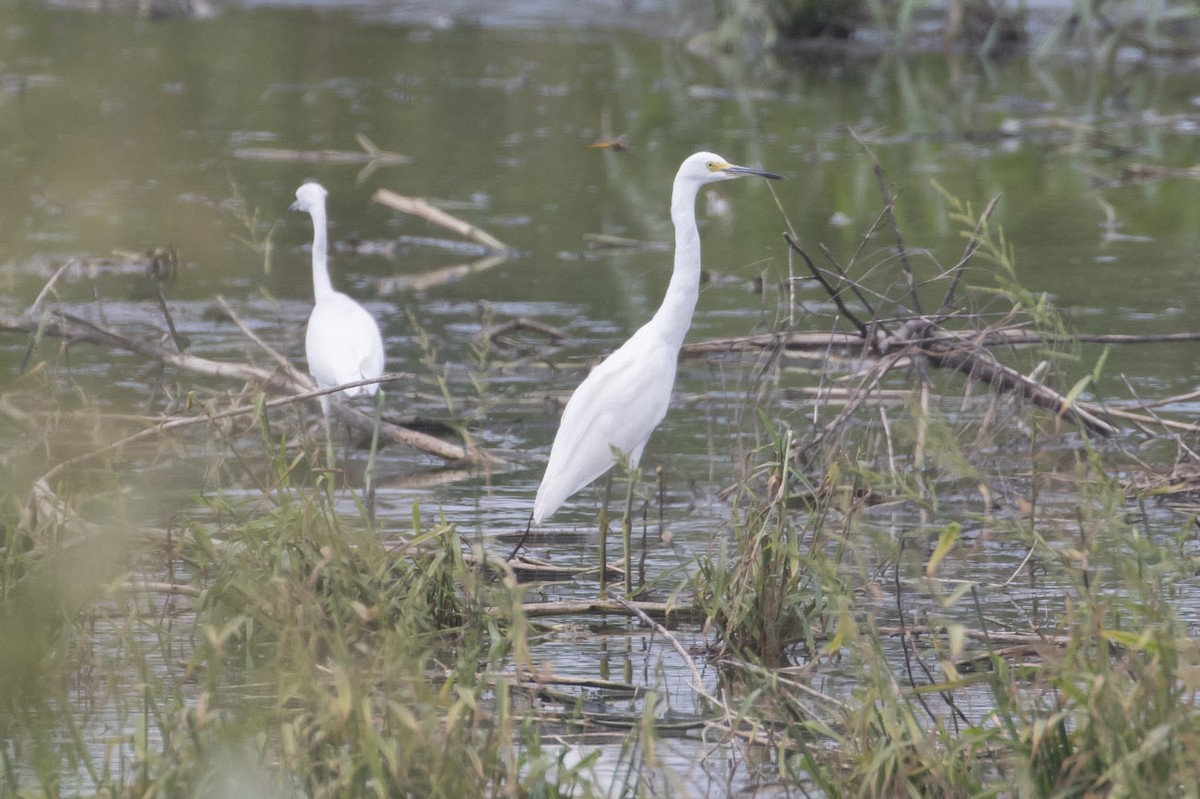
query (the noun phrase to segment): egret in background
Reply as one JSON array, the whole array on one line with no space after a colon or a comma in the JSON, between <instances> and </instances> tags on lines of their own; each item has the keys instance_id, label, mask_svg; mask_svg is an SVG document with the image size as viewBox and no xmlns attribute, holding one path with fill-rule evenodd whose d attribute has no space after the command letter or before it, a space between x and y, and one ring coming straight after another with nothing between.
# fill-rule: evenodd
<instances>
[{"instance_id":1,"label":"egret in background","mask_svg":"<svg viewBox=\"0 0 1200 799\"><path fill-rule=\"evenodd\" d=\"M310 216L313 224L312 264L315 304L308 321L305 349L309 372L320 389L382 376L385 358L381 334L375 319L363 306L345 294L334 290L328 271L326 202L327 190L316 182L306 182L296 192L296 200L290 210L306 211ZM329 419L329 395L322 395L320 399L325 425L328 458L331 468L333 463ZM379 385L373 383L344 389L342 393L348 396L375 395Z\"/></svg>"},{"instance_id":2,"label":"egret in background","mask_svg":"<svg viewBox=\"0 0 1200 799\"><path fill-rule=\"evenodd\" d=\"M601 517L600 542L600 597L606 598L606 559L607 507L611 491L611 471L620 459L630 468L629 490L622 528L625 563L625 592L631 593L630 534L634 473L647 441L668 410L679 352L693 315L698 297L701 272L701 245L695 217L695 202L700 186L749 175L778 180L780 175L730 164L716 153L700 152L685 158L673 182L671 216L675 231L674 269L663 301L656 314L627 341L590 372L569 399L552 446L549 461L534 502L532 523L540 525L558 510L566 499L605 473L609 473Z\"/></svg>"}]
</instances>

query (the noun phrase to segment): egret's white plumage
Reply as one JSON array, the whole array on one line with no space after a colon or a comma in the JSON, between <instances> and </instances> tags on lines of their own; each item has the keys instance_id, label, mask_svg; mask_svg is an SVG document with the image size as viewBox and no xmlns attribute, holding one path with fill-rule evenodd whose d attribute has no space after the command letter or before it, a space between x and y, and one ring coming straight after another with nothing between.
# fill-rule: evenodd
<instances>
[{"instance_id":1,"label":"egret's white plumage","mask_svg":"<svg viewBox=\"0 0 1200 799\"><path fill-rule=\"evenodd\" d=\"M379 377L383 373L385 358L381 334L375 320L365 308L348 296L333 289L328 270L327 249L326 190L317 183L307 182L296 191L296 201L290 209L309 212L314 228L312 261L315 304L309 319L305 342L305 351L310 373L320 388ZM344 389L344 393L351 396L363 393L373 396L377 390L377 383Z\"/></svg>"},{"instance_id":2,"label":"egret's white plumage","mask_svg":"<svg viewBox=\"0 0 1200 799\"><path fill-rule=\"evenodd\" d=\"M671 214L676 236L674 270L662 304L653 317L588 375L567 402L551 451L549 461L535 499L532 520L537 525L549 518L570 496L608 471L616 462L614 449L622 453L631 467L636 467L649 438L668 410L679 352L690 324L698 297L701 268L700 240L695 217L695 199L702 185L747 175L778 179L779 175L732 165L714 153L698 152L684 160L673 182Z\"/></svg>"}]
</instances>

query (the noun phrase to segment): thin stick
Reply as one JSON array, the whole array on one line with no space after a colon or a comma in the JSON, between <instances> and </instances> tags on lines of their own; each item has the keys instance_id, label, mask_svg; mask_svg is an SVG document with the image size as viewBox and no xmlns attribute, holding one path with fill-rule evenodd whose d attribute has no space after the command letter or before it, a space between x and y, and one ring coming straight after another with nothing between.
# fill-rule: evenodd
<instances>
[{"instance_id":1,"label":"thin stick","mask_svg":"<svg viewBox=\"0 0 1200 799\"><path fill-rule=\"evenodd\" d=\"M894 572L895 578L895 599L898 619L900 624L900 637L905 667L909 682L919 703L933 722L937 723L937 718L917 688L912 667L913 655L910 655L909 646L909 637L905 631L904 609L902 602L902 593L899 573L900 565L903 555L906 538L902 533L899 540L899 551L897 555Z\"/></svg>"},{"instance_id":2,"label":"thin stick","mask_svg":"<svg viewBox=\"0 0 1200 799\"><path fill-rule=\"evenodd\" d=\"M837 274L840 282L838 290L839 294L842 290L842 284L848 285L850 289L864 306L868 314L874 319L876 312L875 308L865 296L859 283L851 279L847 273L834 257L831 251L824 244L820 244L819 248L826 259ZM875 320L879 322L883 320Z\"/></svg>"},{"instance_id":3,"label":"thin stick","mask_svg":"<svg viewBox=\"0 0 1200 799\"><path fill-rule=\"evenodd\" d=\"M365 135L360 133L355 136L364 152L337 150L305 150L278 148L256 147L235 148L232 153L235 158L253 160L276 162L292 162L314 164L353 164L366 163L378 166L408 163L411 159L407 155L386 151L373 144Z\"/></svg>"},{"instance_id":4,"label":"thin stick","mask_svg":"<svg viewBox=\"0 0 1200 799\"><path fill-rule=\"evenodd\" d=\"M108 590L114 593L126 593L143 594L148 593L186 596L194 599L202 597L203 593L200 589L190 585L168 582L147 581L130 579L110 586Z\"/></svg>"},{"instance_id":5,"label":"thin stick","mask_svg":"<svg viewBox=\"0 0 1200 799\"><path fill-rule=\"evenodd\" d=\"M844 332L793 331L786 333L755 334L705 340L685 344L681 351L686 356L781 347L784 351L821 352L831 347L838 350L859 351L863 341L863 336ZM1200 332L1137 335L1127 334L1083 334L1063 335L1031 333L1015 328L988 329L975 343L981 346L1005 346L1014 347L1076 341L1084 343L1117 344L1128 345L1200 341ZM1190 401L1200 395L1199 391L1178 397L1160 400L1154 404L1170 404L1176 401ZM909 339L911 343L930 343L937 340L937 335L919 339ZM901 320L880 320L875 324L882 329L882 321L903 321Z\"/></svg>"},{"instance_id":6,"label":"thin stick","mask_svg":"<svg viewBox=\"0 0 1200 799\"><path fill-rule=\"evenodd\" d=\"M364 496L369 520L373 522L375 518L375 477L376 459L378 447L380 426L385 402L384 398L385 393L381 388L376 394L375 411L374 415L375 421L372 431L368 460L364 476Z\"/></svg>"},{"instance_id":7,"label":"thin stick","mask_svg":"<svg viewBox=\"0 0 1200 799\"><path fill-rule=\"evenodd\" d=\"M157 278L154 282L155 286L156 299L163 314L171 337L178 351L183 352L185 348L176 329L174 322L167 305L161 282Z\"/></svg>"},{"instance_id":8,"label":"thin stick","mask_svg":"<svg viewBox=\"0 0 1200 799\"><path fill-rule=\"evenodd\" d=\"M841 297L841 292L837 290L831 285L802 248L797 240L789 234L785 233L784 237L790 247L802 257L810 271L826 291L837 306L840 313L848 319L860 332L864 338L869 338L869 333L865 324L860 321L855 314L848 309Z\"/></svg>"},{"instance_id":9,"label":"thin stick","mask_svg":"<svg viewBox=\"0 0 1200 799\"><path fill-rule=\"evenodd\" d=\"M609 519L609 504L611 497L613 474L613 469L610 469L606 476L603 500L599 520L599 598L603 603L607 598L607 538Z\"/></svg>"},{"instance_id":10,"label":"thin stick","mask_svg":"<svg viewBox=\"0 0 1200 799\"><path fill-rule=\"evenodd\" d=\"M1180 449L1187 453L1194 463L1200 463L1200 457L1167 425L1164 422L1160 417L1146 406L1142 406L1150 417L1161 426ZM1122 374L1121 379L1135 399L1139 399L1137 391L1129 381L1126 375Z\"/></svg>"},{"instance_id":11,"label":"thin stick","mask_svg":"<svg viewBox=\"0 0 1200 799\"><path fill-rule=\"evenodd\" d=\"M307 379L300 371L296 369L290 360L268 344L250 329L228 303L223 295L217 294L216 299L221 308L238 327L243 334L263 350L270 357L282 366L293 379L303 383Z\"/></svg>"},{"instance_id":12,"label":"thin stick","mask_svg":"<svg viewBox=\"0 0 1200 799\"><path fill-rule=\"evenodd\" d=\"M894 211L895 200L888 187L885 174L882 165L868 145L863 141L851 127L849 131L852 136L863 148L872 159L874 171L881 194L884 200L884 207L890 221L893 234L900 258L901 268L907 282L913 309L918 315L923 314L915 279L905 246Z\"/></svg>"},{"instance_id":13,"label":"thin stick","mask_svg":"<svg viewBox=\"0 0 1200 799\"><path fill-rule=\"evenodd\" d=\"M31 317L39 315L41 307L47 296L61 276L67 269L79 263L73 259L59 267L44 286L26 312L26 315Z\"/></svg>"},{"instance_id":14,"label":"thin stick","mask_svg":"<svg viewBox=\"0 0 1200 799\"><path fill-rule=\"evenodd\" d=\"M562 341L568 337L567 332L561 328L550 325L536 320L523 317L517 317L503 323L492 325L481 331L480 335L492 341L504 335L520 329L526 329L535 331L555 341Z\"/></svg>"},{"instance_id":15,"label":"thin stick","mask_svg":"<svg viewBox=\"0 0 1200 799\"><path fill-rule=\"evenodd\" d=\"M706 691L704 687L703 679L690 655L678 640L662 625L650 618L641 607L627 600L618 598L613 601L640 619L668 641L688 666L692 676L692 688L699 695L719 706L724 707L724 703Z\"/></svg>"},{"instance_id":16,"label":"thin stick","mask_svg":"<svg viewBox=\"0 0 1200 799\"><path fill-rule=\"evenodd\" d=\"M505 559L506 562L514 559L525 545L530 533L533 520L533 514L531 512L524 532L516 545Z\"/></svg>"},{"instance_id":17,"label":"thin stick","mask_svg":"<svg viewBox=\"0 0 1200 799\"><path fill-rule=\"evenodd\" d=\"M937 312L936 317L942 317L949 310L967 262L982 243L980 235L1002 195L996 195L990 201L979 218L975 228L963 254L950 272L952 276L950 285Z\"/></svg>"}]
</instances>

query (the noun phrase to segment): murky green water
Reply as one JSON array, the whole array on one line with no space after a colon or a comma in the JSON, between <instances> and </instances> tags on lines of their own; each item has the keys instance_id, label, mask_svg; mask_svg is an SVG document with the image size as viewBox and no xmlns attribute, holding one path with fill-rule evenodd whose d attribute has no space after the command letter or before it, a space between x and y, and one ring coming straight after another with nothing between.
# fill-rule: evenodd
<instances>
[{"instance_id":1,"label":"murky green water","mask_svg":"<svg viewBox=\"0 0 1200 799\"><path fill-rule=\"evenodd\" d=\"M1005 228L1026 288L1049 292L1083 332L1174 332L1196 328L1189 310L1200 305L1200 181L1121 182L1120 167L1130 161L1182 168L1200 162L1200 93L1188 68L1117 63L1107 72L1085 63L839 55L806 56L757 66L697 59L672 35L688 21L657 10L632 21L593 16L579 24L528 9L499 21L414 18L384 9L229 8L210 19L152 21L127 13L97 13L25 3L0 3L0 278L4 311L23 310L57 267L75 257L93 265L66 275L57 299L73 311L134 331L162 322L147 278L95 263L113 251L175 246L181 266L167 293L176 322L198 356L264 361L232 326L209 313L219 293L268 341L302 363L301 330L311 303L307 218L286 211L300 182L316 178L330 190L335 284L365 302L385 330L389 369L421 376L392 390L393 412L435 418L450 416L423 361L434 349L479 444L533 453L532 462L488 476L430 475L431 460L391 447L382 463L380 515L405 520L415 500L430 515L441 510L467 534L493 535L523 528L558 417L553 401L576 386L588 359L611 350L652 314L670 278L668 187L681 158L700 148L788 176L773 189L802 240L848 259L880 210L880 197L869 155L845 130L849 125L869 144L900 196L896 216L927 275L956 262L964 243L934 182L978 210L1000 194L995 220ZM734 460L755 443L737 438L754 358L683 363L675 404L646 457L666 467L673 545L654 548L647 563L651 574L688 561L729 512L714 496L729 481ZM699 206L706 267L716 277L705 286L689 341L771 329L785 307L776 286L789 274L784 222L766 185L743 180L702 196ZM66 406L81 393L119 412L158 412L165 406L155 370L131 356L79 345L65 359L46 341L35 357L58 366L52 385ZM411 276L480 259L482 253L418 219L397 216L370 200L379 187L432 199L510 244L518 253L491 268L417 291L406 287ZM1099 389L1124 397L1123 374L1144 397L1166 396L1195 388L1196 344L1155 345L1114 350ZM564 329L570 337L550 368L518 351L497 351L482 394L469 378L480 326L525 316ZM206 478L200 465L167 463L149 454L129 462L152 519L185 510ZM412 160L357 179L363 164L294 163L245 157L247 148L356 151L359 134ZM18 480L45 470L58 458L15 431L6 470ZM829 330L832 308L817 288L799 291L798 329ZM16 386L28 339L0 335L0 386ZM570 648L584 670L642 668L634 657ZM583 528L593 517L596 494L585 490L555 520L562 528ZM622 236L663 246L609 252L589 247L587 234ZM595 543L588 537L545 554L558 560L589 562ZM888 261L890 237L881 233L859 256L872 265ZM626 135L629 152L587 149L588 142ZM1090 369L1100 349L1087 346L1069 382ZM997 574L1012 568L1023 553L1006 551L996 557ZM800 388L816 379L787 371L782 387Z\"/></svg>"}]
</instances>

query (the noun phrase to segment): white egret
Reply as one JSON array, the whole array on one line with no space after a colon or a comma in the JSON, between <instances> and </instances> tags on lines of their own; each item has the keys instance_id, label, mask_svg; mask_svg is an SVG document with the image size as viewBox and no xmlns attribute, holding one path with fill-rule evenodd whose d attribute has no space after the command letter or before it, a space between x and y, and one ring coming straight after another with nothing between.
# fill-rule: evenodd
<instances>
[{"instance_id":1,"label":"white egret","mask_svg":"<svg viewBox=\"0 0 1200 799\"><path fill-rule=\"evenodd\" d=\"M382 338L376 321L364 307L345 294L334 290L328 271L326 202L327 190L316 182L306 182L296 192L296 202L291 205L291 210L306 211L311 217L314 229L312 249L312 262L315 303L308 322L305 349L309 372L320 389L382 376L385 360ZM378 383L343 389L343 393L349 396L377 394ZM329 394L320 398L326 427L327 445L329 449Z\"/></svg>"},{"instance_id":2,"label":"white egret","mask_svg":"<svg viewBox=\"0 0 1200 799\"><path fill-rule=\"evenodd\" d=\"M701 272L701 244L695 216L696 195L702 185L750 175L779 180L780 175L730 164L724 158L709 152L697 152L684 160L673 182L671 216L675 231L674 270L659 311L627 341L590 372L568 401L553 443L549 461L534 502L532 523L541 525L572 495L612 469L621 458L631 470L626 515L623 525L626 594L630 593L629 534L634 473L650 435L666 415L672 392L679 352L691 321L698 297ZM600 596L606 596L606 547L608 491L606 489L600 535Z\"/></svg>"}]
</instances>

